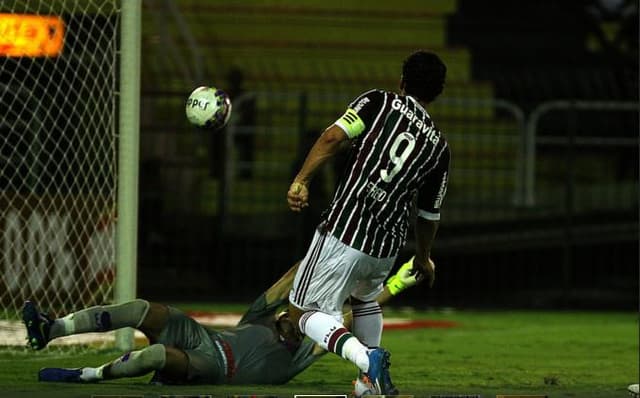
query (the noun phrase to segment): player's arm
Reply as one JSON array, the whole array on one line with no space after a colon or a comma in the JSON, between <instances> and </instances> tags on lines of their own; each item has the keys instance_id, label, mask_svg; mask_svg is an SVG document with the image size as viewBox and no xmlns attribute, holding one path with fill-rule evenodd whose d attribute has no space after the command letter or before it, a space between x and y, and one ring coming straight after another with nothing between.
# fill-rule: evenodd
<instances>
[{"instance_id":1,"label":"player's arm","mask_svg":"<svg viewBox=\"0 0 640 398\"><path fill-rule=\"evenodd\" d=\"M308 206L308 187L313 177L320 168L340 150L342 143L349 138L342 129L334 124L326 129L316 141L307 156L302 167L296 176L288 191L287 198L290 209L297 212Z\"/></svg>"},{"instance_id":2,"label":"player's arm","mask_svg":"<svg viewBox=\"0 0 640 398\"><path fill-rule=\"evenodd\" d=\"M276 311L287 303L289 292L293 284L296 272L300 262L296 262L283 276L268 289L257 298L243 316L239 323L240 324L255 322L271 322Z\"/></svg>"},{"instance_id":3,"label":"player's arm","mask_svg":"<svg viewBox=\"0 0 640 398\"><path fill-rule=\"evenodd\" d=\"M348 142L360 136L365 132L366 128L371 126L384 103L384 94L378 90L371 90L357 97L349 106L345 112L334 124L327 128L317 140L308 154L302 167L296 176L288 191L287 198L290 209L297 212L308 206L308 187L315 173L330 159L337 153L348 146Z\"/></svg>"},{"instance_id":4,"label":"player's arm","mask_svg":"<svg viewBox=\"0 0 640 398\"><path fill-rule=\"evenodd\" d=\"M415 225L415 231L416 249L414 258L410 260L412 264L411 274L416 276L418 280L425 279L430 287L433 285L435 277L435 266L430 257L431 250L435 239L439 224L440 216L440 208L447 189L450 160L450 151L448 145L445 143L440 152L437 163L428 175L422 187L418 192L417 205L417 215Z\"/></svg>"},{"instance_id":5,"label":"player's arm","mask_svg":"<svg viewBox=\"0 0 640 398\"><path fill-rule=\"evenodd\" d=\"M288 299L289 293L293 285L294 278L300 263L300 261L298 261L275 283L265 292L266 301L269 303Z\"/></svg>"},{"instance_id":6,"label":"player's arm","mask_svg":"<svg viewBox=\"0 0 640 398\"><path fill-rule=\"evenodd\" d=\"M439 223L438 221L425 219L417 216L415 228L416 242L416 253L412 261L412 268L411 273L416 276L420 281L423 278L427 280L429 287L433 285L435 278L435 266L430 257L431 249L435 238Z\"/></svg>"}]
</instances>

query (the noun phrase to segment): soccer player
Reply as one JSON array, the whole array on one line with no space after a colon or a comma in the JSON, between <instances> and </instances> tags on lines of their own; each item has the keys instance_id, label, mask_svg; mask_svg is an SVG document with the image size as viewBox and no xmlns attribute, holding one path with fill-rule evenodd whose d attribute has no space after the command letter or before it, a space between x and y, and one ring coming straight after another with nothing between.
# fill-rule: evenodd
<instances>
[{"instance_id":1,"label":"soccer player","mask_svg":"<svg viewBox=\"0 0 640 398\"><path fill-rule=\"evenodd\" d=\"M365 92L354 100L343 115L317 139L289 188L287 198L290 210L298 212L308 206L308 187L315 173L348 142L351 149L351 155L332 201L316 231L312 242L295 276L294 285L289 297L291 315L302 332L323 348L353 362L377 393L385 395L398 394L389 374L389 352L379 347L382 333L382 314L379 304L375 301L400 249L405 243L412 207L417 204L417 215L415 223L416 251L412 263L412 272L419 278L426 278L432 285L435 271L430 252L440 218L439 209L446 191L450 157L449 145L427 111L428 105L442 92L447 68L437 55L427 51L417 51L406 58L402 66L400 94L379 90ZM353 326L351 333L342 324L342 304L349 296L352 300Z\"/></svg>"},{"instance_id":2,"label":"soccer player","mask_svg":"<svg viewBox=\"0 0 640 398\"><path fill-rule=\"evenodd\" d=\"M33 302L24 303L23 318L27 331L29 345L36 350L44 349L51 340L59 337L88 332L104 332L124 327L133 327L143 332L150 342L149 346L127 353L111 362L98 367L64 368L44 368L39 371L39 381L76 382L97 382L111 379L140 376L155 371L152 381L167 384L278 384L287 382L322 356L326 352L309 339L304 340L285 313L277 314L279 309L286 305L288 293L291 288L296 265L254 302L236 327L221 331L215 331L204 327L177 309L139 299L122 304L90 307L54 320L40 313ZM393 294L418 283L405 264L390 280L386 295L380 298L385 301Z\"/></svg>"}]
</instances>

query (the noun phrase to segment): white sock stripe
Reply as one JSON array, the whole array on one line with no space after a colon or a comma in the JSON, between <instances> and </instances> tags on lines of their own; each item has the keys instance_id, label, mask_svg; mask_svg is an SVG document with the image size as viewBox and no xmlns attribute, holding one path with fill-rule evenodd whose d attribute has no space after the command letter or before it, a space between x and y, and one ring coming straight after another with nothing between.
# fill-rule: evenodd
<instances>
[{"instance_id":1,"label":"white sock stripe","mask_svg":"<svg viewBox=\"0 0 640 398\"><path fill-rule=\"evenodd\" d=\"M373 302L369 302L354 304L352 304L352 309L357 310L372 308L381 308L381 306L375 301L371 301Z\"/></svg>"},{"instance_id":2,"label":"white sock stripe","mask_svg":"<svg viewBox=\"0 0 640 398\"><path fill-rule=\"evenodd\" d=\"M373 309L369 310L353 311L352 310L352 314L354 318L356 317L360 317L372 315L382 314L382 310L380 309Z\"/></svg>"},{"instance_id":3,"label":"white sock stripe","mask_svg":"<svg viewBox=\"0 0 640 398\"><path fill-rule=\"evenodd\" d=\"M382 310L380 306L377 302L371 302L369 303L358 304L352 306L352 313L354 317L359 316L375 314L381 314Z\"/></svg>"}]
</instances>

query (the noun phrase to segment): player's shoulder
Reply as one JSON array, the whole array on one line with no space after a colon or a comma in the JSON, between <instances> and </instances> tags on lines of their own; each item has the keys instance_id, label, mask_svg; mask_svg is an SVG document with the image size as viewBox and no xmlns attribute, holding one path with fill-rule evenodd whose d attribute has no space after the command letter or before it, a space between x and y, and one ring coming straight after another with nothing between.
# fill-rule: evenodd
<instances>
[{"instance_id":1,"label":"player's shoulder","mask_svg":"<svg viewBox=\"0 0 640 398\"><path fill-rule=\"evenodd\" d=\"M357 99L364 98L376 99L380 99L394 97L398 97L398 94L391 91L384 90L375 88L374 88L363 92L355 98Z\"/></svg>"},{"instance_id":2,"label":"player's shoulder","mask_svg":"<svg viewBox=\"0 0 640 398\"><path fill-rule=\"evenodd\" d=\"M374 88L363 92L356 97L351 103L350 107L358 112L362 107L367 106L371 107L374 106L380 106L394 96L398 95L389 91Z\"/></svg>"},{"instance_id":3,"label":"player's shoulder","mask_svg":"<svg viewBox=\"0 0 640 398\"><path fill-rule=\"evenodd\" d=\"M389 95L389 94L393 95L397 95L397 94L391 91L386 90L377 88L371 88L361 93L360 95Z\"/></svg>"}]
</instances>

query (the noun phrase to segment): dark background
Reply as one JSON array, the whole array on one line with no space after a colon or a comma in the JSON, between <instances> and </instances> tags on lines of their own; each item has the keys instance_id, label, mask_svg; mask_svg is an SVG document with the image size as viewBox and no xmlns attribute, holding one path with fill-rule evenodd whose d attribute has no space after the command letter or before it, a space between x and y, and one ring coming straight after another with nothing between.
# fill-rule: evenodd
<instances>
[{"instance_id":1,"label":"dark background","mask_svg":"<svg viewBox=\"0 0 640 398\"><path fill-rule=\"evenodd\" d=\"M414 49L425 48L441 54L449 69L447 88L429 111L452 143L451 184L442 210L443 218L433 253L438 269L434 289L418 288L408 292L398 303L419 306L630 309L638 304L638 4L634 1L464 1L404 2L363 6L357 2L218 2L192 1L144 3L139 265L139 295L156 301L251 300L303 255L320 212L330 197L339 163L325 170L314 183L312 205L306 215L296 215L287 211L285 196L292 174L318 133L337 118L351 99L370 88L396 89L402 59ZM235 105L232 121L224 132L201 131L187 125L182 106L189 91L200 85L214 85L229 92ZM526 135L535 130L534 199L527 198L523 157ZM569 105L533 116L542 104L565 99ZM411 241L397 260L401 262L411 256ZM580 108L577 101L598 102L592 107ZM633 110L619 108L621 102L637 104Z\"/></svg>"}]
</instances>

